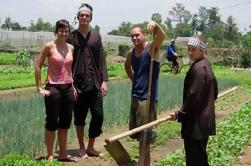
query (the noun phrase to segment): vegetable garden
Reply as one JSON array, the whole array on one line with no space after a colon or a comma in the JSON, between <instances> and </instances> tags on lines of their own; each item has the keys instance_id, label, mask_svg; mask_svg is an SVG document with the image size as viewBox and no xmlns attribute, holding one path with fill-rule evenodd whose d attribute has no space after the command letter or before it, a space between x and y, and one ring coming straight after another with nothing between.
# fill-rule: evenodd
<instances>
[{"instance_id":1,"label":"vegetable garden","mask_svg":"<svg viewBox=\"0 0 251 166\"><path fill-rule=\"evenodd\" d=\"M218 81L219 91L223 91L230 88L238 85L239 87L237 91L218 99L216 106L217 110L217 135L209 140L209 144L208 151L210 164L214 166L231 165L235 164L239 156L243 153L250 142L251 134L251 123L250 119L251 115L251 83L250 72L241 70L235 70L222 66L213 66L214 71ZM10 97L6 96L0 99L0 165L47 165L51 166L64 164L55 162L48 163L47 161L38 162L33 159L43 155L45 150L44 140L44 105L42 96L32 91L31 93ZM97 141L97 145L105 154L104 158L96 159L86 159L91 165L100 164L105 165L115 165L110 156L103 150L104 141L104 137L115 135L127 130L130 103L131 83L126 77L123 64L108 64L108 70L110 81L108 85L108 93L104 100L104 111L105 116L103 128L105 133ZM178 142L174 143L180 136L180 124L173 122L166 122L158 126L158 132L157 141L152 148L152 153L155 165L162 166L181 166L185 165L184 161L183 142ZM34 72L34 68L25 66L25 61L23 66L16 67L16 54L0 53L0 92L5 90L35 86ZM182 92L184 75L186 71L185 70L179 75L175 75L164 73L160 73L159 92L159 101L158 105L159 117L167 115L172 110L178 109L182 99ZM123 140L132 158L138 158L138 143L128 138ZM77 149L77 141L75 133L74 126L72 126L69 132L68 139L68 145L69 149ZM88 165L85 159L79 159L79 162L70 165ZM42 76L44 81L46 72L45 67Z\"/></svg>"}]
</instances>

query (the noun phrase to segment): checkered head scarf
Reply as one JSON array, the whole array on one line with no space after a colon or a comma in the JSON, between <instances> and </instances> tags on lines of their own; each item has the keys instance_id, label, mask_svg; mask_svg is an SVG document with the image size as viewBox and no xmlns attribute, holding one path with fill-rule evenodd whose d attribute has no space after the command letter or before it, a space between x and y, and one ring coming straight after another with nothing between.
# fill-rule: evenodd
<instances>
[{"instance_id":1,"label":"checkered head scarf","mask_svg":"<svg viewBox=\"0 0 251 166\"><path fill-rule=\"evenodd\" d=\"M196 38L192 37L190 38L189 39L187 45L195 46L195 47L199 48L205 53L207 48L207 44L204 42Z\"/></svg>"}]
</instances>

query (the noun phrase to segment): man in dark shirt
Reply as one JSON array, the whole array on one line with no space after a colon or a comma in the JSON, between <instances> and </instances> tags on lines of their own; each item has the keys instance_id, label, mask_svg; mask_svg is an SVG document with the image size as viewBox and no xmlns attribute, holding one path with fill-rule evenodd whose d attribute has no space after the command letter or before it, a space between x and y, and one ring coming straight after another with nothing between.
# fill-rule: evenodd
<instances>
[{"instance_id":1,"label":"man in dark shirt","mask_svg":"<svg viewBox=\"0 0 251 166\"><path fill-rule=\"evenodd\" d=\"M188 54L193 63L190 68L185 77L184 83L183 94L183 102L182 106L179 111L170 114L173 120L178 120L181 124L181 135L184 141L184 146L186 158L186 166L207 166L209 165L207 153L206 149L207 147L209 136L216 134L215 109L215 100L217 99L218 93L217 81L215 77L210 63L206 57L206 51L207 45L204 39L200 36L195 36L190 38L187 44L188 50Z\"/></svg>"},{"instance_id":2,"label":"man in dark shirt","mask_svg":"<svg viewBox=\"0 0 251 166\"><path fill-rule=\"evenodd\" d=\"M98 157L101 153L94 149L95 138L99 136L102 132L103 114L103 96L105 96L107 91L107 85L108 77L105 58L103 54L103 48L101 40L101 36L97 33L90 30L89 24L92 19L92 7L87 4L82 4L79 9L77 16L79 23L78 29L72 32L68 40L74 47L73 62L73 73L74 85L78 93L78 98L74 105L74 122L76 129L80 150L79 156L84 158L88 156L94 156ZM89 130L89 140L87 148L85 147L84 140L84 131L85 121L87 114L90 109L92 117L91 118Z\"/></svg>"}]
</instances>

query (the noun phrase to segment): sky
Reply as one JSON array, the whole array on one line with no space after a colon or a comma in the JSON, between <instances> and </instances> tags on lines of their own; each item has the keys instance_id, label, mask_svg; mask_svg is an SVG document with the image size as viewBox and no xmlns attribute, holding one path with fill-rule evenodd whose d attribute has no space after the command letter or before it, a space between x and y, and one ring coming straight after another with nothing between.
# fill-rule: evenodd
<instances>
[{"instance_id":1,"label":"sky","mask_svg":"<svg viewBox=\"0 0 251 166\"><path fill-rule=\"evenodd\" d=\"M35 23L40 16L45 21L47 21L53 24L58 20L64 18L73 23L74 18L81 3L89 3L93 8L93 19L91 23L92 26L98 25L100 28L100 33L105 34L113 29L116 29L124 20L133 23L139 23L150 20L153 13L160 13L164 22L168 16L168 11L178 3L182 3L186 8L192 12L192 14L197 13L200 6L205 6L207 9L213 7L219 7L221 18L225 23L228 16L233 16L241 32L245 33L245 29L250 32L251 18L250 20L251 10L251 0L179 0L181 1L173 0L0 0L0 24L3 24L6 17L10 17L14 20L18 22L23 26L30 26L31 21L32 19Z\"/></svg>"}]
</instances>

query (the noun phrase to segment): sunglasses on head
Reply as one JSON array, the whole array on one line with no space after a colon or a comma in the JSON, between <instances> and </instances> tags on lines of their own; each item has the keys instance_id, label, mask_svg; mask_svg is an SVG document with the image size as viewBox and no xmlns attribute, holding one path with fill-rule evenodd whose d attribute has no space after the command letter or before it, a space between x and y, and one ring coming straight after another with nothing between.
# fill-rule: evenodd
<instances>
[{"instance_id":1,"label":"sunglasses on head","mask_svg":"<svg viewBox=\"0 0 251 166\"><path fill-rule=\"evenodd\" d=\"M93 9L89 4L83 3L82 3L80 7L79 8L79 9L83 7L87 7L88 8L92 11Z\"/></svg>"}]
</instances>

